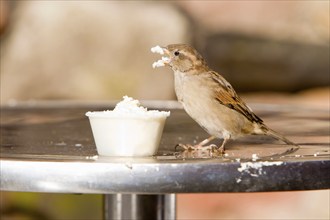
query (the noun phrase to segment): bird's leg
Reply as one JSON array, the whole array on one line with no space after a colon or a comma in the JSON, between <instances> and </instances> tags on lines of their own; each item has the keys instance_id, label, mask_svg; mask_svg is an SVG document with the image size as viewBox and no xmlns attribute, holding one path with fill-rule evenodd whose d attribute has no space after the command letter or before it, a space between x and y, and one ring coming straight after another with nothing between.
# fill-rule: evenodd
<instances>
[{"instance_id":1,"label":"bird's leg","mask_svg":"<svg viewBox=\"0 0 330 220\"><path fill-rule=\"evenodd\" d=\"M205 145L217 137L213 136L210 136L210 137L202 141L198 144L195 146L201 146L201 147Z\"/></svg>"},{"instance_id":2,"label":"bird's leg","mask_svg":"<svg viewBox=\"0 0 330 220\"><path fill-rule=\"evenodd\" d=\"M220 153L221 154L225 154L225 145L230 138L226 138L228 137L224 138L222 144L218 150Z\"/></svg>"},{"instance_id":3,"label":"bird's leg","mask_svg":"<svg viewBox=\"0 0 330 220\"><path fill-rule=\"evenodd\" d=\"M210 136L210 137L202 141L196 145L184 144L180 144L176 145L175 149L176 151L177 147L181 147L185 150L191 151L192 150L205 150L203 149L210 150L214 150L212 149L216 147L216 146L212 144L213 145L204 146L211 141L217 137L214 136Z\"/></svg>"}]
</instances>

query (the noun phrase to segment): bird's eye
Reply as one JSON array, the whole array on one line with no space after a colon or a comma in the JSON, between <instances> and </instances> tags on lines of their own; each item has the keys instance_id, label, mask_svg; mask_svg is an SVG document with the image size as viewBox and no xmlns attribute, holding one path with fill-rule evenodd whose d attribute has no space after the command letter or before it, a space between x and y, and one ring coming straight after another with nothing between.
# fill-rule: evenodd
<instances>
[{"instance_id":1,"label":"bird's eye","mask_svg":"<svg viewBox=\"0 0 330 220\"><path fill-rule=\"evenodd\" d=\"M174 54L175 56L179 56L180 52L179 51L175 51Z\"/></svg>"}]
</instances>

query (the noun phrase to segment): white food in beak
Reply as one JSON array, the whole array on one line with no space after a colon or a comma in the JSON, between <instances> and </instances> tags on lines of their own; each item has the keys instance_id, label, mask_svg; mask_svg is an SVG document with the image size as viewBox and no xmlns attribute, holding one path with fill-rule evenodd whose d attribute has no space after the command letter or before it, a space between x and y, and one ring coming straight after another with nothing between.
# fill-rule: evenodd
<instances>
[{"instance_id":1,"label":"white food in beak","mask_svg":"<svg viewBox=\"0 0 330 220\"><path fill-rule=\"evenodd\" d=\"M164 53L164 52L163 48L157 45L157 46L151 48L151 52L153 53L157 53L163 55Z\"/></svg>"},{"instance_id":2,"label":"white food in beak","mask_svg":"<svg viewBox=\"0 0 330 220\"><path fill-rule=\"evenodd\" d=\"M166 65L164 64L168 64L170 60L168 57L162 57L162 59L157 61L152 64L153 69L154 68L158 67L162 67Z\"/></svg>"},{"instance_id":3,"label":"white food in beak","mask_svg":"<svg viewBox=\"0 0 330 220\"><path fill-rule=\"evenodd\" d=\"M154 68L158 67L162 67L169 63L170 62L170 58L166 57L162 57L162 59L157 61L152 64L153 69ZM157 45L157 46L151 48L151 52L153 53L157 53L163 55L165 53L163 48Z\"/></svg>"}]
</instances>

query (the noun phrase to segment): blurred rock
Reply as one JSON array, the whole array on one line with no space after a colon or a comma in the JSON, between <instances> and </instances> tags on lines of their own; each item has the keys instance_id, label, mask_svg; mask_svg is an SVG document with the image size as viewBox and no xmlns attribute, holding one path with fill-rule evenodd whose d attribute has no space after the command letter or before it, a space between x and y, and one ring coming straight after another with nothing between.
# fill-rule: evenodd
<instances>
[{"instance_id":1,"label":"blurred rock","mask_svg":"<svg viewBox=\"0 0 330 220\"><path fill-rule=\"evenodd\" d=\"M329 48L329 1L319 1L314 1L197 1L183 1L177 2L185 12L190 15L194 25L194 44L204 55L211 67L220 72L235 86L236 90L244 92L257 91L283 91L292 92L322 86L329 86L330 77Z\"/></svg>"},{"instance_id":2,"label":"blurred rock","mask_svg":"<svg viewBox=\"0 0 330 220\"><path fill-rule=\"evenodd\" d=\"M264 38L279 41L286 41L317 44L329 44L329 29L330 23L329 12L330 2L322 0L304 1L206 1L179 1L178 3L192 18L196 25L203 32L196 34L203 36L209 33L229 33L241 35L256 36L259 38Z\"/></svg>"},{"instance_id":3,"label":"blurred rock","mask_svg":"<svg viewBox=\"0 0 330 220\"><path fill-rule=\"evenodd\" d=\"M117 99L124 95L130 95L140 99L169 99L174 98L172 75L167 69L161 68L153 71L151 64L160 57L151 53L150 48L156 45L164 45L175 42L187 42L188 30L188 23L184 16L179 13L174 6L166 3L139 2L99 1L19 1L13 16L14 20L9 34L6 39L6 44L1 44L1 104L11 99L23 100L34 99Z\"/></svg>"},{"instance_id":4,"label":"blurred rock","mask_svg":"<svg viewBox=\"0 0 330 220\"><path fill-rule=\"evenodd\" d=\"M236 90L244 92L257 91L279 91L294 92L314 87L325 86L329 86L330 78L330 70L329 45L319 45L285 41L278 41L240 35L219 34L215 34L208 37L205 44L204 52L210 66L214 69L222 73L224 77L232 83Z\"/></svg>"}]
</instances>

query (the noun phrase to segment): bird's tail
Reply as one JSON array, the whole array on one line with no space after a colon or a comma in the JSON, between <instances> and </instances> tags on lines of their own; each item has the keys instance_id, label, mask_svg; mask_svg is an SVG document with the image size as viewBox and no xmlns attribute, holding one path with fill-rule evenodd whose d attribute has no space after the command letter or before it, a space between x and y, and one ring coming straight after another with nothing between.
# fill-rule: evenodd
<instances>
[{"instance_id":1,"label":"bird's tail","mask_svg":"<svg viewBox=\"0 0 330 220\"><path fill-rule=\"evenodd\" d=\"M266 128L264 131L266 135L268 135L272 137L285 143L289 145L293 145L294 146L299 147L299 145L287 139L287 138L273 130L269 128Z\"/></svg>"},{"instance_id":2,"label":"bird's tail","mask_svg":"<svg viewBox=\"0 0 330 220\"><path fill-rule=\"evenodd\" d=\"M277 155L275 156L285 156L285 155L293 153L299 150L300 146L297 144L287 139L287 138L273 130L269 128L264 125L262 128L264 136L265 135L267 135L272 137L289 145L293 146L293 147L289 149L284 152ZM276 155L272 155L272 157L274 156Z\"/></svg>"},{"instance_id":3,"label":"bird's tail","mask_svg":"<svg viewBox=\"0 0 330 220\"><path fill-rule=\"evenodd\" d=\"M297 144L287 139L287 138L273 130L269 128L264 124L262 123L263 124L258 124L258 129L254 130L256 131L255 134L263 135L267 135L273 137L273 138L282 142L288 145L292 146L292 147L285 151L285 152L269 156L265 157L262 158L264 159L268 158L272 158L275 156L285 156L289 154L291 154L299 150L300 146Z\"/></svg>"}]
</instances>

